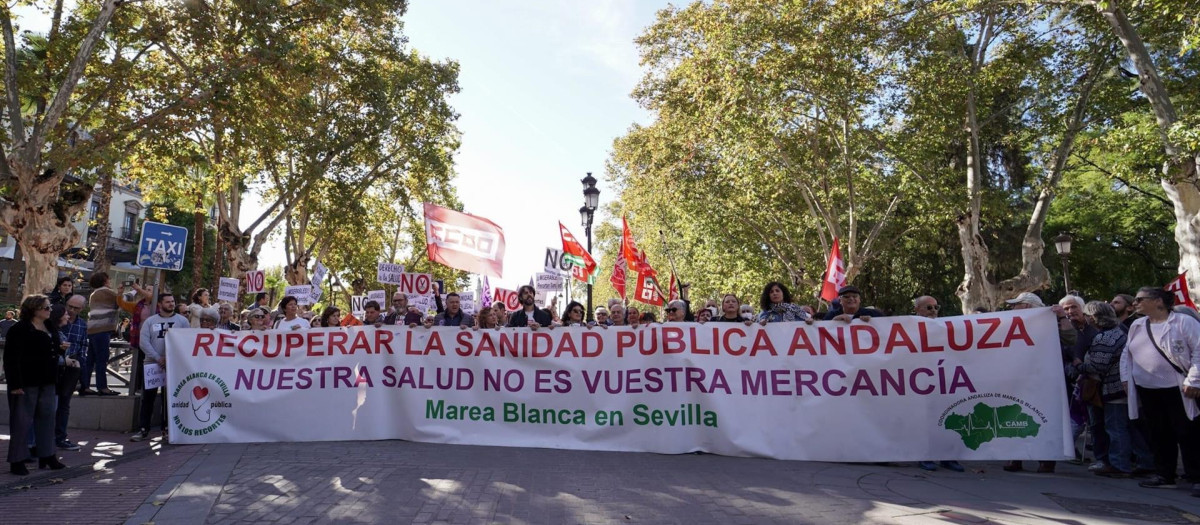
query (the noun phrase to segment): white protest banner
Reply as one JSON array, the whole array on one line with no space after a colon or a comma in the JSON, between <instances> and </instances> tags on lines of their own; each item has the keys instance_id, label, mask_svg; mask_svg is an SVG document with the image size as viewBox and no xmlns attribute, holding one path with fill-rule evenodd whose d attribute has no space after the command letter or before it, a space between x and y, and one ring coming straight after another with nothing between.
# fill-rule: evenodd
<instances>
[{"instance_id":1,"label":"white protest banner","mask_svg":"<svg viewBox=\"0 0 1200 525\"><path fill-rule=\"evenodd\" d=\"M312 286L315 288L319 288L322 284L324 279L327 274L328 270L324 265L319 262L315 264L312 277L310 281Z\"/></svg>"},{"instance_id":2,"label":"white protest banner","mask_svg":"<svg viewBox=\"0 0 1200 525\"><path fill-rule=\"evenodd\" d=\"M166 386L166 371L160 364L151 362L144 365L144 385L146 389L154 389Z\"/></svg>"},{"instance_id":3,"label":"white protest banner","mask_svg":"<svg viewBox=\"0 0 1200 525\"><path fill-rule=\"evenodd\" d=\"M312 301L311 297L312 291L311 285L298 285L294 286L286 286L284 293L285 296L292 296L296 298L299 305L311 305Z\"/></svg>"},{"instance_id":4,"label":"white protest banner","mask_svg":"<svg viewBox=\"0 0 1200 525\"><path fill-rule=\"evenodd\" d=\"M547 247L544 262L544 268L546 272L561 274L568 274L573 266L569 260L564 259L562 249Z\"/></svg>"},{"instance_id":5,"label":"white protest banner","mask_svg":"<svg viewBox=\"0 0 1200 525\"><path fill-rule=\"evenodd\" d=\"M367 298L368 301L376 301L380 306L381 310L385 311L389 308L390 304L387 300L387 295L385 290L372 290L368 291Z\"/></svg>"},{"instance_id":6,"label":"white protest banner","mask_svg":"<svg viewBox=\"0 0 1200 525\"><path fill-rule=\"evenodd\" d=\"M170 440L180 444L238 442L399 439L431 442L678 454L694 451L800 460L864 462L939 459L972 460L1057 460L1074 454L1054 315L1046 308L935 319L913 317L875 318L868 322L773 323L765 325L673 323L594 330L571 328L533 331L523 328L477 331L442 328L365 327L230 333L199 329L174 329L167 333Z\"/></svg>"},{"instance_id":7,"label":"white protest banner","mask_svg":"<svg viewBox=\"0 0 1200 525\"><path fill-rule=\"evenodd\" d=\"M562 289L564 282L564 278L561 274L551 273L537 273L535 277L536 282L535 287L537 291L546 292L558 291Z\"/></svg>"},{"instance_id":8,"label":"white protest banner","mask_svg":"<svg viewBox=\"0 0 1200 525\"><path fill-rule=\"evenodd\" d=\"M399 277L398 287L397 291L408 294L428 295L436 292L434 281L431 274L417 273L402 273Z\"/></svg>"},{"instance_id":9,"label":"white protest banner","mask_svg":"<svg viewBox=\"0 0 1200 525\"><path fill-rule=\"evenodd\" d=\"M519 297L517 291L501 288L495 288L494 291L495 295L493 301L503 303L507 311L512 312L520 309Z\"/></svg>"},{"instance_id":10,"label":"white protest banner","mask_svg":"<svg viewBox=\"0 0 1200 525\"><path fill-rule=\"evenodd\" d=\"M239 293L240 283L238 279L233 278L221 277L219 280L219 284L217 296L217 301L227 302L235 304L239 303Z\"/></svg>"},{"instance_id":11,"label":"white protest banner","mask_svg":"<svg viewBox=\"0 0 1200 525\"><path fill-rule=\"evenodd\" d=\"M265 272L261 270L252 270L245 273L246 285L246 293L251 294L261 293L265 291Z\"/></svg>"},{"instance_id":12,"label":"white protest banner","mask_svg":"<svg viewBox=\"0 0 1200 525\"><path fill-rule=\"evenodd\" d=\"M386 284L400 284L400 275L405 273L405 266L398 264L379 262L377 268L377 281Z\"/></svg>"},{"instance_id":13,"label":"white protest banner","mask_svg":"<svg viewBox=\"0 0 1200 525\"><path fill-rule=\"evenodd\" d=\"M356 296L351 296L351 312L355 317L362 318L365 316L365 305L368 299L367 296L354 295Z\"/></svg>"},{"instance_id":14,"label":"white protest banner","mask_svg":"<svg viewBox=\"0 0 1200 525\"><path fill-rule=\"evenodd\" d=\"M320 301L323 294L323 288L319 286L314 285L310 285L310 304L315 304Z\"/></svg>"}]
</instances>

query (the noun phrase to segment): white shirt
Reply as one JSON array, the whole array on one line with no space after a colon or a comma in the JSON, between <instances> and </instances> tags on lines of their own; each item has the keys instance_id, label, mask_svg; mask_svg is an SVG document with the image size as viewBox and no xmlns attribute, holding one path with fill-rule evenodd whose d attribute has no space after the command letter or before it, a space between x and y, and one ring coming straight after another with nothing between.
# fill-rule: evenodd
<instances>
[{"instance_id":1,"label":"white shirt","mask_svg":"<svg viewBox=\"0 0 1200 525\"><path fill-rule=\"evenodd\" d=\"M1183 386L1200 387L1200 322L1186 315L1171 312L1166 322L1154 324L1152 328L1155 340L1170 359L1187 374L1180 374L1167 362L1150 341L1147 326L1149 318L1140 318L1131 325L1126 347L1121 355L1120 366L1121 380L1128 383L1128 412L1131 420L1139 417L1137 387L1150 388L1175 388L1180 394L1187 417L1192 420L1200 415L1200 406L1183 396L1182 390Z\"/></svg>"},{"instance_id":2,"label":"white shirt","mask_svg":"<svg viewBox=\"0 0 1200 525\"><path fill-rule=\"evenodd\" d=\"M277 321L275 325L275 329L289 331L300 329L307 329L311 327L311 322L301 317L297 317L290 321L285 318L282 318Z\"/></svg>"},{"instance_id":3,"label":"white shirt","mask_svg":"<svg viewBox=\"0 0 1200 525\"><path fill-rule=\"evenodd\" d=\"M1127 344L1131 361L1130 374L1135 384L1144 388L1177 388L1179 374L1155 347L1155 343L1169 355L1169 345L1172 334L1171 325L1168 321L1160 323L1151 323L1148 318L1145 325L1131 335ZM1154 341L1151 341L1150 331L1153 331Z\"/></svg>"}]
</instances>

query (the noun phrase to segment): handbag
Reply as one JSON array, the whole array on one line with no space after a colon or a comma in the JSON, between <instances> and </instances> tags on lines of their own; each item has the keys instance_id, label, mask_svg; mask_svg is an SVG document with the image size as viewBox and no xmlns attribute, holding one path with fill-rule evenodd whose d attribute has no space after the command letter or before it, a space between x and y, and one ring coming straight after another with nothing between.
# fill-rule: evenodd
<instances>
[{"instance_id":1,"label":"handbag","mask_svg":"<svg viewBox=\"0 0 1200 525\"><path fill-rule=\"evenodd\" d=\"M59 365L58 370L58 376L56 382L56 394L59 396L65 396L73 392L79 388L79 382L81 374L81 368L63 365Z\"/></svg>"},{"instance_id":2,"label":"handbag","mask_svg":"<svg viewBox=\"0 0 1200 525\"><path fill-rule=\"evenodd\" d=\"M1102 393L1102 389L1103 381L1085 375L1080 377L1079 381L1080 391L1080 400L1095 407L1099 407L1103 406Z\"/></svg>"}]
</instances>

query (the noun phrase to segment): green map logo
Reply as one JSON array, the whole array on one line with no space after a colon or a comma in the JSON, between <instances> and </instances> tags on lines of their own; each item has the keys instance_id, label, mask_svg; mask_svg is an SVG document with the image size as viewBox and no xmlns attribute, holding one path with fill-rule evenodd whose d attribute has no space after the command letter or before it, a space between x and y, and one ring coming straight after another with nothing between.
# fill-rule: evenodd
<instances>
[{"instance_id":1,"label":"green map logo","mask_svg":"<svg viewBox=\"0 0 1200 525\"><path fill-rule=\"evenodd\" d=\"M972 450L978 450L983 443L1002 438L1016 438L1037 437L1040 427L1033 417L1025 413L1020 404L1015 404L993 407L979 401L970 413L964 415L958 414L950 414L945 417L944 427L959 434L964 444Z\"/></svg>"}]
</instances>

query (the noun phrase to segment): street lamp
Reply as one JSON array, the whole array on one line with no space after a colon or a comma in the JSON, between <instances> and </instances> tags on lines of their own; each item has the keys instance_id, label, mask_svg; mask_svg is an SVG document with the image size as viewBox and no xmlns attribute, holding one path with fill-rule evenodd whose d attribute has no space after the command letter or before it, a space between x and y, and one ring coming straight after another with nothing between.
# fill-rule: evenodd
<instances>
[{"instance_id":1,"label":"street lamp","mask_svg":"<svg viewBox=\"0 0 1200 525\"><path fill-rule=\"evenodd\" d=\"M597 181L589 171L581 181L583 185L584 206L580 208L581 223L584 228L587 241L587 248L589 255L592 249L592 228L595 211L597 210L600 190L595 187ZM587 321L593 321L592 283L588 281L587 288L587 305L585 314Z\"/></svg>"},{"instance_id":2,"label":"street lamp","mask_svg":"<svg viewBox=\"0 0 1200 525\"><path fill-rule=\"evenodd\" d=\"M1062 262L1063 268L1064 292L1070 294L1070 289L1068 275L1069 270L1068 265L1068 261L1071 248L1072 238L1065 232L1060 234L1053 239L1058 253Z\"/></svg>"}]
</instances>

